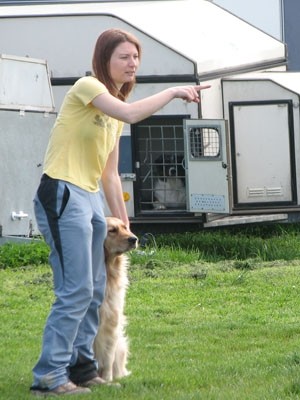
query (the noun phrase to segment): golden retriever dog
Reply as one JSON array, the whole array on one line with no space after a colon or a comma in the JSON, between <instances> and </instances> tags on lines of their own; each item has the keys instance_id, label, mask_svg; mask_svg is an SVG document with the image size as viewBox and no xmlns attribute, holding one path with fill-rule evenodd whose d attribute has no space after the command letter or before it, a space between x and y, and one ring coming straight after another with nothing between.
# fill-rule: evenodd
<instances>
[{"instance_id":1,"label":"golden retriever dog","mask_svg":"<svg viewBox=\"0 0 300 400\"><path fill-rule=\"evenodd\" d=\"M130 374L126 367L128 355L128 340L125 333L126 319L124 312L125 298L128 285L127 269L128 265L128 258L125 253L137 247L138 239L125 225L119 218L107 217L107 235L104 245L107 276L106 290L103 302L99 310L100 324L97 335L94 342L95 357L98 363L99 373L100 377L106 382L110 382L116 379L121 378Z\"/></svg>"}]
</instances>

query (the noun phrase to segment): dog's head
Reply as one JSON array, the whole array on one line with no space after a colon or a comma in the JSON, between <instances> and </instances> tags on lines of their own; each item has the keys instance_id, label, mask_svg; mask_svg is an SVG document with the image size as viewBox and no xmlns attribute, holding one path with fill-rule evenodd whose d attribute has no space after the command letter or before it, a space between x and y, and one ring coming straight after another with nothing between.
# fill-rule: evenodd
<instances>
[{"instance_id":1,"label":"dog's head","mask_svg":"<svg viewBox=\"0 0 300 400\"><path fill-rule=\"evenodd\" d=\"M180 177L181 178L185 176L184 161L184 156L179 154L172 154L164 153L155 159L155 165L158 178L167 178L172 177L176 178Z\"/></svg>"},{"instance_id":2,"label":"dog's head","mask_svg":"<svg viewBox=\"0 0 300 400\"><path fill-rule=\"evenodd\" d=\"M104 244L105 251L107 255L112 256L117 256L136 248L138 244L138 239L126 226L120 219L113 217L106 217L107 227L107 235Z\"/></svg>"}]
</instances>

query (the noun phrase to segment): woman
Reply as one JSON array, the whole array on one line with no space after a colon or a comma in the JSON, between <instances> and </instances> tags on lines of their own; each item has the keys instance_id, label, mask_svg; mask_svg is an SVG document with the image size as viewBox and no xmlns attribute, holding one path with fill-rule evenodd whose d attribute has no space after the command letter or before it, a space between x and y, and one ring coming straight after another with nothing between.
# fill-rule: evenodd
<instances>
[{"instance_id":1,"label":"woman","mask_svg":"<svg viewBox=\"0 0 300 400\"><path fill-rule=\"evenodd\" d=\"M49 314L45 328L41 355L33 370L34 382L31 388L32 393L38 395L80 394L90 392L89 386L105 383L98 375L93 353L93 342L98 326L98 310L104 295L106 275L104 262L103 245L106 234L106 226L103 208L103 195L99 188L99 181L101 180L103 191L112 215L121 219L129 229L129 222L123 198L121 183L118 172L119 140L124 122L131 124L150 116L176 97L191 102L199 102L199 91L208 86L182 86L170 88L150 97L128 104L125 101L134 85L136 72L141 56L141 48L137 39L129 33L116 29L110 29L101 34L96 43L93 58L93 68L94 76L80 78L67 93L51 135L46 154L42 179L34 200L35 214L39 229L51 249L50 260L54 278L54 288L56 299Z\"/></svg>"}]
</instances>

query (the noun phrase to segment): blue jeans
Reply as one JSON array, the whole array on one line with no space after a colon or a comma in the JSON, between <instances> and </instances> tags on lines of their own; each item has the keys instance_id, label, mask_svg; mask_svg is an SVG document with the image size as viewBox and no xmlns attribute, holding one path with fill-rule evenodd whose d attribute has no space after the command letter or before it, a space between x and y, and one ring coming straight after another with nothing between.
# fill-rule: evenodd
<instances>
[{"instance_id":1,"label":"blue jeans","mask_svg":"<svg viewBox=\"0 0 300 400\"><path fill-rule=\"evenodd\" d=\"M33 386L50 390L71 380L78 384L97 376L97 364L94 358L93 349L93 342L97 332L98 324L98 310L104 297L106 278L103 245L106 234L106 223L104 213L103 195L99 192L91 193L67 182L53 179L44 174L34 200L34 208L38 227L51 249L49 260L53 271L55 299L45 327L41 355L33 370L34 380Z\"/></svg>"}]
</instances>

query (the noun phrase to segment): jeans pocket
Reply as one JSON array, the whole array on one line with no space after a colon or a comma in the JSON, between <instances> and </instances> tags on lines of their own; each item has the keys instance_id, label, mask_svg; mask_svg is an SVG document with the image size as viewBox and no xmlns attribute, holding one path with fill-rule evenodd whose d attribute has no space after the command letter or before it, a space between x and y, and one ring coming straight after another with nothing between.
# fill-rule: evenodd
<instances>
[{"instance_id":1,"label":"jeans pocket","mask_svg":"<svg viewBox=\"0 0 300 400\"><path fill-rule=\"evenodd\" d=\"M69 188L65 185L62 198L61 205L58 217L60 218L62 216L65 209L69 201L70 197L70 192Z\"/></svg>"}]
</instances>

